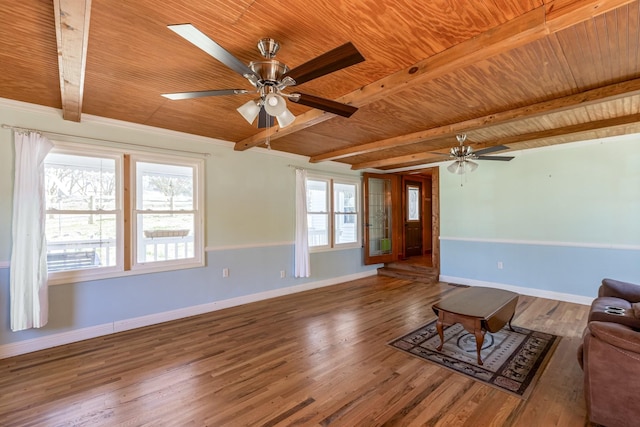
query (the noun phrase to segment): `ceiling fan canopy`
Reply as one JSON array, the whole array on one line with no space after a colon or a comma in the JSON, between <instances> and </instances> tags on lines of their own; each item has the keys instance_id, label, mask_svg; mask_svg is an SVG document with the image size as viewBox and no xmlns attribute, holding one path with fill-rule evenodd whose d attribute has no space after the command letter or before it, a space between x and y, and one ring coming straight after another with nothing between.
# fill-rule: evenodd
<instances>
[{"instance_id":1,"label":"ceiling fan canopy","mask_svg":"<svg viewBox=\"0 0 640 427\"><path fill-rule=\"evenodd\" d=\"M270 38L264 38L258 41L257 48L265 60L253 61L246 65L191 24L176 24L167 27L248 80L254 89L225 89L161 94L165 97L174 100L187 99L210 96L219 96L258 93L258 98L248 101L237 109L247 122L253 123L258 116L258 128L273 127L275 117L280 127L288 126L296 119L286 106L286 99L307 106L323 110L344 117L349 117L358 110L354 106L315 96L301 93L284 93L285 88L298 85L366 60L352 43L348 42L292 69L274 58L281 47L278 42Z\"/></svg>"}]
</instances>

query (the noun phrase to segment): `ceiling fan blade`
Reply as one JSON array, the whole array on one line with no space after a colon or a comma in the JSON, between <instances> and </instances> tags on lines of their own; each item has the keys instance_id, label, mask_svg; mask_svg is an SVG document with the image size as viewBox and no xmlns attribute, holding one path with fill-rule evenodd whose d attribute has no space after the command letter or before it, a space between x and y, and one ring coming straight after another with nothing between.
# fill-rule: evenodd
<instances>
[{"instance_id":1,"label":"ceiling fan blade","mask_svg":"<svg viewBox=\"0 0 640 427\"><path fill-rule=\"evenodd\" d=\"M186 92L174 93L162 94L162 96L172 100L177 100L197 98L201 97L216 96L243 94L250 92L244 89L225 89L223 90L212 90L202 91Z\"/></svg>"},{"instance_id":2,"label":"ceiling fan blade","mask_svg":"<svg viewBox=\"0 0 640 427\"><path fill-rule=\"evenodd\" d=\"M239 74L248 79L258 81L260 78L254 71L245 64L191 24L182 24L168 25L168 28L196 46L216 59Z\"/></svg>"},{"instance_id":3,"label":"ceiling fan blade","mask_svg":"<svg viewBox=\"0 0 640 427\"><path fill-rule=\"evenodd\" d=\"M490 160L505 161L509 161L513 159L515 157L511 156L476 156L473 158L480 160Z\"/></svg>"},{"instance_id":4,"label":"ceiling fan blade","mask_svg":"<svg viewBox=\"0 0 640 427\"><path fill-rule=\"evenodd\" d=\"M288 98L292 101L307 106L325 111L345 117L349 117L358 110L358 108L347 104L341 103L328 99L300 93L298 93Z\"/></svg>"},{"instance_id":5,"label":"ceiling fan blade","mask_svg":"<svg viewBox=\"0 0 640 427\"><path fill-rule=\"evenodd\" d=\"M274 125L274 117L268 114L265 109L262 105L258 116L258 128L263 129L261 128L266 128L273 127Z\"/></svg>"},{"instance_id":6,"label":"ceiling fan blade","mask_svg":"<svg viewBox=\"0 0 640 427\"><path fill-rule=\"evenodd\" d=\"M304 83L311 80L358 63L364 61L365 59L350 41L309 61L292 69L284 75L294 79L297 85Z\"/></svg>"},{"instance_id":7,"label":"ceiling fan blade","mask_svg":"<svg viewBox=\"0 0 640 427\"><path fill-rule=\"evenodd\" d=\"M496 145L498 146L493 146L485 148L475 151L473 151L474 154L478 156L495 152L509 149L509 147L502 145Z\"/></svg>"}]
</instances>

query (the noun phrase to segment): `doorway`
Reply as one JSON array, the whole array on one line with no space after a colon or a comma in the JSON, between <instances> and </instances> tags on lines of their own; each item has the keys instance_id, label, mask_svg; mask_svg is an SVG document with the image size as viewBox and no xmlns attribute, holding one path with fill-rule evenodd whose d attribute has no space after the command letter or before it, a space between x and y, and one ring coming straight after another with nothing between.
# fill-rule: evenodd
<instances>
[{"instance_id":1,"label":"doorway","mask_svg":"<svg viewBox=\"0 0 640 427\"><path fill-rule=\"evenodd\" d=\"M364 264L387 263L409 259L427 261L424 263L439 271L439 168L429 168L409 174L380 174L364 173Z\"/></svg>"}]
</instances>

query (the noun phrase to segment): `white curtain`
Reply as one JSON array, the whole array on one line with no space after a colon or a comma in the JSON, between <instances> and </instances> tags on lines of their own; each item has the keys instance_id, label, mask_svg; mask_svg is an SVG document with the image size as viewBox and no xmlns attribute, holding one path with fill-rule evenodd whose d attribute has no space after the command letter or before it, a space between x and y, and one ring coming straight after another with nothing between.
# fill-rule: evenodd
<instances>
[{"instance_id":1,"label":"white curtain","mask_svg":"<svg viewBox=\"0 0 640 427\"><path fill-rule=\"evenodd\" d=\"M306 186L307 174L306 170L296 169L296 217L295 240L295 264L294 273L295 277L310 277L310 264L308 240L307 219L307 191Z\"/></svg>"},{"instance_id":2,"label":"white curtain","mask_svg":"<svg viewBox=\"0 0 640 427\"><path fill-rule=\"evenodd\" d=\"M48 139L36 132L25 133L16 131L14 138L15 142L15 153L12 234L12 247L10 271L10 293L11 327L12 331L43 327L48 321L48 298L45 227L44 172L43 164L46 154L54 147Z\"/></svg>"}]
</instances>

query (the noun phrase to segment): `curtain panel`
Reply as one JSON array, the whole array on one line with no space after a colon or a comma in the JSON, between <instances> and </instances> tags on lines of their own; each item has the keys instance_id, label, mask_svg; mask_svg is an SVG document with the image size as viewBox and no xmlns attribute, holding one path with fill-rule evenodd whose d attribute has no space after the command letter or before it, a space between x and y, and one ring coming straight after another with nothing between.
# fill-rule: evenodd
<instances>
[{"instance_id":1,"label":"curtain panel","mask_svg":"<svg viewBox=\"0 0 640 427\"><path fill-rule=\"evenodd\" d=\"M12 331L44 327L48 320L48 301L45 222L44 167L44 159L53 146L47 138L36 132L14 132L15 154L12 231L12 247L10 267L10 310Z\"/></svg>"},{"instance_id":2,"label":"curtain panel","mask_svg":"<svg viewBox=\"0 0 640 427\"><path fill-rule=\"evenodd\" d=\"M308 239L307 212L307 187L306 189L307 174L306 170L300 169L296 169L296 220L295 234L294 277L310 277L310 261Z\"/></svg>"}]
</instances>

